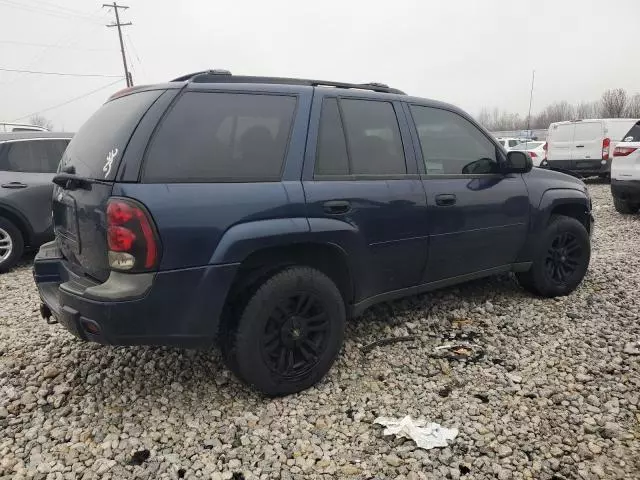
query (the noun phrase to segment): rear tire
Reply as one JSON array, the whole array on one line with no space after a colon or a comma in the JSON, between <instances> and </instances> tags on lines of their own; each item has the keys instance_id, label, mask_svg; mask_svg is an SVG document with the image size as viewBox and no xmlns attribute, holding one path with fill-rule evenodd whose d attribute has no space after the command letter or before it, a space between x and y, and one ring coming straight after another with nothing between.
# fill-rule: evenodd
<instances>
[{"instance_id":1,"label":"rear tire","mask_svg":"<svg viewBox=\"0 0 640 480\"><path fill-rule=\"evenodd\" d=\"M14 266L20 259L24 251L24 239L19 229L10 221L4 218L0 217L0 273L6 272Z\"/></svg>"},{"instance_id":2,"label":"rear tire","mask_svg":"<svg viewBox=\"0 0 640 480\"><path fill-rule=\"evenodd\" d=\"M584 225L575 218L559 215L552 217L545 231L537 248L532 266L529 271L516 273L516 277L521 286L526 290L544 297L552 297L568 295L575 290L582 281L587 271L590 259L590 240L589 235Z\"/></svg>"},{"instance_id":3,"label":"rear tire","mask_svg":"<svg viewBox=\"0 0 640 480\"><path fill-rule=\"evenodd\" d=\"M637 213L640 209L640 205L627 202L625 200L614 197L613 200L616 211L622 214L633 214Z\"/></svg>"},{"instance_id":4,"label":"rear tire","mask_svg":"<svg viewBox=\"0 0 640 480\"><path fill-rule=\"evenodd\" d=\"M290 267L275 274L262 283L249 300L233 328L228 332L225 359L234 373L242 380L268 396L280 396L305 390L320 380L330 369L342 346L346 317L344 301L340 292L332 280L317 270L307 267Z\"/></svg>"}]
</instances>

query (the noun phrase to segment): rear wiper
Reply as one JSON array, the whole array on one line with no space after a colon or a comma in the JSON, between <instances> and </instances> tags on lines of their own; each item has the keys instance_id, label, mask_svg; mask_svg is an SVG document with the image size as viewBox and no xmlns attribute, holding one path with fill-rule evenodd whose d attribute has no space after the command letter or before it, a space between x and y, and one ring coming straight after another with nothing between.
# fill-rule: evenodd
<instances>
[{"instance_id":1,"label":"rear wiper","mask_svg":"<svg viewBox=\"0 0 640 480\"><path fill-rule=\"evenodd\" d=\"M85 177L79 176L74 173L57 173L53 179L53 183L67 190L71 190L82 189L91 190L91 184L96 181Z\"/></svg>"}]
</instances>

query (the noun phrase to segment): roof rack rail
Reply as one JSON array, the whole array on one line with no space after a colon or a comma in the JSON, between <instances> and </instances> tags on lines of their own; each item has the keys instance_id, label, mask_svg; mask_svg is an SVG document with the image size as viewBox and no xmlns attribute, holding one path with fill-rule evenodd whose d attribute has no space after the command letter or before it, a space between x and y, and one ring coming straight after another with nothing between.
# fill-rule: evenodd
<instances>
[{"instance_id":1,"label":"roof rack rail","mask_svg":"<svg viewBox=\"0 0 640 480\"><path fill-rule=\"evenodd\" d=\"M171 82L182 82L187 81L195 83L260 83L273 84L315 86L326 86L338 88L369 90L377 92L405 95L405 92L398 89L392 88L385 84L374 82L355 84L351 83L304 79L281 77L239 76L233 76L228 70L214 69L192 73L176 78Z\"/></svg>"}]
</instances>

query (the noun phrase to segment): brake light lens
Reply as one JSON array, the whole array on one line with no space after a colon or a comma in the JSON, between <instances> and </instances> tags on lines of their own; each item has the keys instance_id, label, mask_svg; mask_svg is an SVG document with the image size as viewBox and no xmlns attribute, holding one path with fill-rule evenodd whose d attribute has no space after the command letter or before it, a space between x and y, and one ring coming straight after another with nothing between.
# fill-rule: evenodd
<instances>
[{"instance_id":1,"label":"brake light lens","mask_svg":"<svg viewBox=\"0 0 640 480\"><path fill-rule=\"evenodd\" d=\"M622 157L627 156L635 151L639 148L635 147L615 147L613 156L616 157Z\"/></svg>"},{"instance_id":2,"label":"brake light lens","mask_svg":"<svg viewBox=\"0 0 640 480\"><path fill-rule=\"evenodd\" d=\"M112 269L124 271L147 271L158 267L159 242L153 220L145 208L137 202L131 199L113 197L107 202L107 236L109 264Z\"/></svg>"},{"instance_id":3,"label":"brake light lens","mask_svg":"<svg viewBox=\"0 0 640 480\"><path fill-rule=\"evenodd\" d=\"M531 151L529 153L532 158L537 158L537 154L535 152Z\"/></svg>"},{"instance_id":4,"label":"brake light lens","mask_svg":"<svg viewBox=\"0 0 640 480\"><path fill-rule=\"evenodd\" d=\"M602 144L602 158L603 160L607 160L609 159L610 149L610 138L604 138Z\"/></svg>"}]
</instances>

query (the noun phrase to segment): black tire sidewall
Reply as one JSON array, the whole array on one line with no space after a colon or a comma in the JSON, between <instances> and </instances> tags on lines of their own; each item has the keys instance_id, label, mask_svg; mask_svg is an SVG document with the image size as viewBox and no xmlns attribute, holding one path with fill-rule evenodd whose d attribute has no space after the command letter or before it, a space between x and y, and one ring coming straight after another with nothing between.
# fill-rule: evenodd
<instances>
[{"instance_id":1,"label":"black tire sidewall","mask_svg":"<svg viewBox=\"0 0 640 480\"><path fill-rule=\"evenodd\" d=\"M13 247L12 252L8 258L3 261L0 260L0 272L5 272L12 268L20 259L24 250L24 242L23 237L19 229L10 221L0 216L0 228L4 229L10 235Z\"/></svg>"},{"instance_id":2,"label":"black tire sidewall","mask_svg":"<svg viewBox=\"0 0 640 480\"><path fill-rule=\"evenodd\" d=\"M614 206L617 212L623 214L632 214L637 213L640 209L640 205L632 204L622 199L614 197Z\"/></svg>"},{"instance_id":3,"label":"black tire sidewall","mask_svg":"<svg viewBox=\"0 0 640 480\"><path fill-rule=\"evenodd\" d=\"M591 249L591 245L589 235L584 226L576 219L569 217L559 216L552 219L544 233L536 259L532 268L532 278L536 289L541 295L549 297L562 296L567 295L575 290L582 281L587 272L590 261ZM581 258L581 262L574 273L568 281L562 284L558 284L549 280L546 275L545 266L546 253L556 236L564 231L573 234L586 254Z\"/></svg>"},{"instance_id":4,"label":"black tire sidewall","mask_svg":"<svg viewBox=\"0 0 640 480\"><path fill-rule=\"evenodd\" d=\"M339 353L343 342L346 318L344 302L338 289L328 277L315 269L304 267L292 267L275 274L260 287L248 302L238 322L235 334L235 344L233 350L237 372L241 379L250 384L263 393L270 396L284 395L301 391L315 384L328 372ZM331 324L326 350L322 353L319 361L306 377L294 380L284 379L271 371L264 361L260 344L267 321L276 304L285 297L302 291L307 291L314 294L323 305L329 316Z\"/></svg>"}]
</instances>

